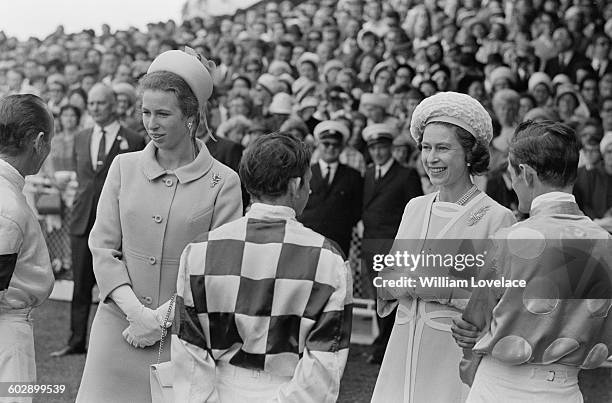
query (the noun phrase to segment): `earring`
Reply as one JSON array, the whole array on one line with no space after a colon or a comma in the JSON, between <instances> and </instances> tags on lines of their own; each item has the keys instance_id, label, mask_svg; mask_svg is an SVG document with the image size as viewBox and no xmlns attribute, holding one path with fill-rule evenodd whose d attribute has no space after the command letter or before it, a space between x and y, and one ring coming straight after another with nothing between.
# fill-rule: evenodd
<instances>
[{"instance_id":1,"label":"earring","mask_svg":"<svg viewBox=\"0 0 612 403\"><path fill-rule=\"evenodd\" d=\"M470 167L471 165L472 164L468 162L467 165L467 167Z\"/></svg>"},{"instance_id":2,"label":"earring","mask_svg":"<svg viewBox=\"0 0 612 403\"><path fill-rule=\"evenodd\" d=\"M192 122L189 122L187 126L190 131L192 127Z\"/></svg>"}]
</instances>

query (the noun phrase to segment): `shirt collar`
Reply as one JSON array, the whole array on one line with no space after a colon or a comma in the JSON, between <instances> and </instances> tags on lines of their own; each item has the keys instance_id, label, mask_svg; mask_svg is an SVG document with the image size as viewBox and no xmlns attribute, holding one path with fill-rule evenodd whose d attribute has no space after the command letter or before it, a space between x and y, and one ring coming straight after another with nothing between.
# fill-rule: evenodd
<instances>
[{"instance_id":1,"label":"shirt collar","mask_svg":"<svg viewBox=\"0 0 612 403\"><path fill-rule=\"evenodd\" d=\"M106 135L115 134L120 130L120 124L118 120L114 120L114 121L107 125L103 127L96 124L95 126L95 130L99 133L101 132L102 128L104 128Z\"/></svg>"},{"instance_id":2,"label":"shirt collar","mask_svg":"<svg viewBox=\"0 0 612 403\"><path fill-rule=\"evenodd\" d=\"M332 163L328 163L324 161L321 159L319 159L319 164L322 171L322 172L328 167L333 171L335 171L337 168L339 164L339 162L337 161Z\"/></svg>"},{"instance_id":3,"label":"shirt collar","mask_svg":"<svg viewBox=\"0 0 612 403\"><path fill-rule=\"evenodd\" d=\"M273 205L262 203L253 203L250 208L246 215L247 218L261 219L266 220L283 219L287 219L296 220L296 213L294 209L290 207L286 206L278 205Z\"/></svg>"},{"instance_id":4,"label":"shirt collar","mask_svg":"<svg viewBox=\"0 0 612 403\"><path fill-rule=\"evenodd\" d=\"M386 163L381 166L380 165L381 171L381 175L384 176L389 170L394 161L393 157L391 157ZM377 164L376 167L379 167Z\"/></svg>"},{"instance_id":5,"label":"shirt collar","mask_svg":"<svg viewBox=\"0 0 612 403\"><path fill-rule=\"evenodd\" d=\"M158 163L156 155L157 148L153 142L149 142L143 151L142 158L142 168L145 175L149 180L153 180L168 173L174 174L180 183L187 183L197 179L205 175L211 168L214 160L206 146L200 139L195 139L200 149L200 151L195 160L188 164L178 168L173 171L169 171L164 168Z\"/></svg>"},{"instance_id":6,"label":"shirt collar","mask_svg":"<svg viewBox=\"0 0 612 403\"><path fill-rule=\"evenodd\" d=\"M554 204L570 202L571 203L575 203L575 198L572 194L564 192L556 191L545 193L534 198L531 204L531 216L537 211L544 210L542 206L550 203Z\"/></svg>"},{"instance_id":7,"label":"shirt collar","mask_svg":"<svg viewBox=\"0 0 612 403\"><path fill-rule=\"evenodd\" d=\"M21 175L17 169L7 162L0 158L0 175L6 179L22 193L25 183L25 178Z\"/></svg>"}]
</instances>

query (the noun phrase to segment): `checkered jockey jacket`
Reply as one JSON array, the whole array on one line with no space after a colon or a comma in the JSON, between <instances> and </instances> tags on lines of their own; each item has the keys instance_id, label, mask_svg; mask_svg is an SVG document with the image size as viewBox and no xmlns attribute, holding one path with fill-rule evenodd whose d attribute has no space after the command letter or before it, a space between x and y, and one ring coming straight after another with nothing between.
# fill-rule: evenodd
<instances>
[{"instance_id":1,"label":"checkered jockey jacket","mask_svg":"<svg viewBox=\"0 0 612 403\"><path fill-rule=\"evenodd\" d=\"M201 242L189 244L182 255L177 283L177 305L172 350L173 362L183 359L199 362L225 362L239 367L269 372L274 375L293 377L282 393L295 397L304 394L308 401L335 401L347 357L350 338L352 310L352 283L350 270L342 255L328 239L305 227L295 219L295 213L291 208L255 203L245 217L210 231ZM196 376L187 369L185 376ZM175 372L175 378L182 375Z\"/></svg>"}]
</instances>

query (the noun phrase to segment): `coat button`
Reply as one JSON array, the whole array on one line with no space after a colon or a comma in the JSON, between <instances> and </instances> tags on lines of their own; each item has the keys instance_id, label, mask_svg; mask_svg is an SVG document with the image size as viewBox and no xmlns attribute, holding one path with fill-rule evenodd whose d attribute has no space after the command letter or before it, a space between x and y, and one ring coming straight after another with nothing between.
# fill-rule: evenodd
<instances>
[{"instance_id":1,"label":"coat button","mask_svg":"<svg viewBox=\"0 0 612 403\"><path fill-rule=\"evenodd\" d=\"M144 301L146 305L150 305L152 302L152 298L150 297L143 297L143 301Z\"/></svg>"},{"instance_id":2,"label":"coat button","mask_svg":"<svg viewBox=\"0 0 612 403\"><path fill-rule=\"evenodd\" d=\"M152 257L149 258L149 262L151 265L155 265L156 261L156 258L152 256Z\"/></svg>"},{"instance_id":3,"label":"coat button","mask_svg":"<svg viewBox=\"0 0 612 403\"><path fill-rule=\"evenodd\" d=\"M165 179L165 184L167 187L171 187L173 184L173 180L171 179Z\"/></svg>"},{"instance_id":4,"label":"coat button","mask_svg":"<svg viewBox=\"0 0 612 403\"><path fill-rule=\"evenodd\" d=\"M155 215L154 214L153 219L156 223L160 223L164 220L163 219L160 215Z\"/></svg>"}]
</instances>

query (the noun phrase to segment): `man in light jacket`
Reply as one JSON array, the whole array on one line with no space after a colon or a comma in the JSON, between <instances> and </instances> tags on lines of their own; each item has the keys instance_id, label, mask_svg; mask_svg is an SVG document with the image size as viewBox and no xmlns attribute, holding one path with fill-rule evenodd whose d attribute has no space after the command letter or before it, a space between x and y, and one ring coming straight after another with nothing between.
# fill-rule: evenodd
<instances>
[{"instance_id":1,"label":"man in light jacket","mask_svg":"<svg viewBox=\"0 0 612 403\"><path fill-rule=\"evenodd\" d=\"M47 247L35 213L31 210L22 191L25 183L25 176L37 173L49 153L54 127L54 122L43 101L35 95L11 95L0 100L0 335L0 382L36 382L36 372L32 322L30 317L32 309L46 300L52 291L54 279ZM7 401L0 395L0 402L15 401L16 397L9 397ZM31 397L25 399L17 401L31 401Z\"/></svg>"}]
</instances>

